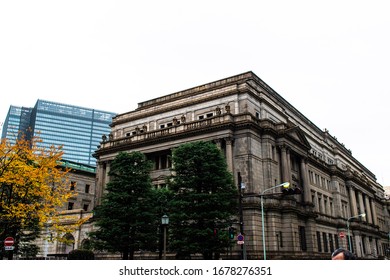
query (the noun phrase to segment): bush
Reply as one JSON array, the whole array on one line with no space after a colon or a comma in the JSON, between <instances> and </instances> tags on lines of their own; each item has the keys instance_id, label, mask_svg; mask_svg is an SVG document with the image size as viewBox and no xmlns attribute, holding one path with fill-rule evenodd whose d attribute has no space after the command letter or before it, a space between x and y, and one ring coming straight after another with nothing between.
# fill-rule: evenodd
<instances>
[{"instance_id":1,"label":"bush","mask_svg":"<svg viewBox=\"0 0 390 280\"><path fill-rule=\"evenodd\" d=\"M92 251L83 249L77 249L70 251L68 255L68 260L94 260L94 254Z\"/></svg>"}]
</instances>

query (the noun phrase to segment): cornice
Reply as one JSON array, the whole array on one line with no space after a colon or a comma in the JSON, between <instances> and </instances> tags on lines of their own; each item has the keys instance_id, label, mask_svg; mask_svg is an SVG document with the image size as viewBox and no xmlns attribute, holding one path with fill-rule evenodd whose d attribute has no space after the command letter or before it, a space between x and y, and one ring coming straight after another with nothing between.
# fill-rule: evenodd
<instances>
[{"instance_id":1,"label":"cornice","mask_svg":"<svg viewBox=\"0 0 390 280\"><path fill-rule=\"evenodd\" d=\"M141 102L136 110L121 114L119 114L113 118L112 126L152 115L159 114L189 106L217 99L240 92L238 85L245 83L245 81L256 75L250 71L241 74L209 83L167 95L147 101ZM197 100L189 100L186 102L171 106L167 106L168 103L183 99L188 97L192 97L220 89L229 87L230 86L235 86L235 88L229 91L211 95L203 99ZM134 113L153 108L158 107L159 109L154 110L151 112L145 112L145 114L141 114L134 117L125 117L127 114Z\"/></svg>"}]
</instances>

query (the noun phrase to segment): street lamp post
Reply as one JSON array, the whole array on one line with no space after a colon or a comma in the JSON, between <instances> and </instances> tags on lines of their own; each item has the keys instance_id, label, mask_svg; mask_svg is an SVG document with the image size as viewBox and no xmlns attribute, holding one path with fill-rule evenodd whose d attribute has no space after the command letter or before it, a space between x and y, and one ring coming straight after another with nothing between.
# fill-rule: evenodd
<instances>
[{"instance_id":1,"label":"street lamp post","mask_svg":"<svg viewBox=\"0 0 390 280\"><path fill-rule=\"evenodd\" d=\"M169 223L169 217L167 215L163 215L161 219L161 223L163 227L164 231L163 236L163 259L166 260L166 229Z\"/></svg>"},{"instance_id":2,"label":"street lamp post","mask_svg":"<svg viewBox=\"0 0 390 280\"><path fill-rule=\"evenodd\" d=\"M261 203L261 207L262 225L262 232L263 248L263 252L264 260L266 260L266 251L265 232L264 213L264 201L263 197L265 193L266 192L274 189L279 187L288 188L289 188L290 184L289 182L285 182L280 184L264 190L265 191L262 191L260 195Z\"/></svg>"},{"instance_id":3,"label":"street lamp post","mask_svg":"<svg viewBox=\"0 0 390 280\"><path fill-rule=\"evenodd\" d=\"M353 254L352 244L351 244L350 227L350 223L349 221L354 218L363 217L367 216L365 215L367 214L364 213L354 216L348 218L347 221L347 231L348 237L349 249Z\"/></svg>"}]
</instances>

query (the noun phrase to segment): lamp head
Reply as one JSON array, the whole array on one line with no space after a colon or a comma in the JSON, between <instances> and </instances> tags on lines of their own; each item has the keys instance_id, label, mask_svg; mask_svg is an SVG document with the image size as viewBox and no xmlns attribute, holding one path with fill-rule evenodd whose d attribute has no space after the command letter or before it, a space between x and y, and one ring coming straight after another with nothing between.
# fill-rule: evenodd
<instances>
[{"instance_id":1,"label":"lamp head","mask_svg":"<svg viewBox=\"0 0 390 280\"><path fill-rule=\"evenodd\" d=\"M161 224L164 225L168 225L169 223L169 217L167 215L163 215L161 219Z\"/></svg>"}]
</instances>

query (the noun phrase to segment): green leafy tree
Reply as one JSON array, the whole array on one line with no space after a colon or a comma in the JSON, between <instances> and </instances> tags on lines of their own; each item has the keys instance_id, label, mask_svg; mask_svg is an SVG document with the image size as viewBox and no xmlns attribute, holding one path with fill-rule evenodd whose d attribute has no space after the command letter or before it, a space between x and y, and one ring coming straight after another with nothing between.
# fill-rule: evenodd
<instances>
[{"instance_id":1,"label":"green leafy tree","mask_svg":"<svg viewBox=\"0 0 390 280\"><path fill-rule=\"evenodd\" d=\"M106 185L106 191L103 196L101 205L97 206L95 209L94 219L96 223L97 230L90 233L91 241L92 246L96 249L105 250L112 252L120 252L122 255L122 259L133 259L135 250L149 250L156 246L156 218L154 212L154 207L152 201L152 187L150 175L152 164L141 152L120 152L112 162L109 174L110 178L110 182Z\"/></svg>"},{"instance_id":2,"label":"green leafy tree","mask_svg":"<svg viewBox=\"0 0 390 280\"><path fill-rule=\"evenodd\" d=\"M205 259L218 258L219 254L229 247L228 227L232 224L232 215L236 214L237 190L234 185L232 175L227 168L226 160L217 146L210 142L199 141L181 145L173 151L172 159L174 174L169 185L170 189L176 194L170 203L170 226L171 236L175 236L170 242L170 248L176 251L178 259L188 258L193 254L202 254Z\"/></svg>"}]
</instances>

